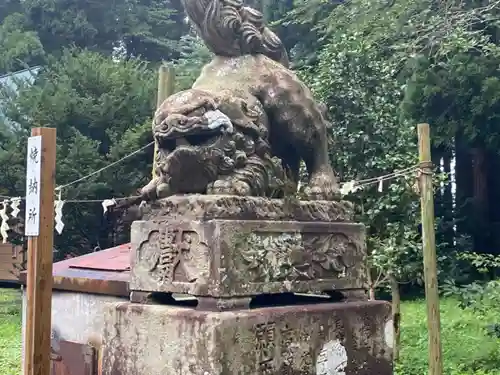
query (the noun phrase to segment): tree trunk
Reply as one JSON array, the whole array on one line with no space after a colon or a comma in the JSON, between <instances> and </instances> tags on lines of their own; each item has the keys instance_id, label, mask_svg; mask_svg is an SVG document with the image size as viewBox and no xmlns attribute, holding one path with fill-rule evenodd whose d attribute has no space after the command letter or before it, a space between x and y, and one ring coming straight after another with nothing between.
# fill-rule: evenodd
<instances>
[{"instance_id":1,"label":"tree trunk","mask_svg":"<svg viewBox=\"0 0 500 375\"><path fill-rule=\"evenodd\" d=\"M472 172L472 163L466 139L460 131L458 131L455 136L456 174L456 206L455 219L457 223L457 237L471 236L472 232L471 228L473 224L470 201L473 195ZM470 248L460 248L459 250L466 251L471 250Z\"/></svg>"},{"instance_id":2,"label":"tree trunk","mask_svg":"<svg viewBox=\"0 0 500 375\"><path fill-rule=\"evenodd\" d=\"M489 251L489 243L488 216L488 205L486 152L483 147L479 146L471 149L473 177L473 209L474 213L473 217L474 223L474 248L476 252L484 253Z\"/></svg>"},{"instance_id":3,"label":"tree trunk","mask_svg":"<svg viewBox=\"0 0 500 375\"><path fill-rule=\"evenodd\" d=\"M444 226L444 241L447 245L447 249L454 249L455 231L453 227L454 221L453 194L452 190L451 169L451 163L453 156L451 151L447 150L443 155L443 160L444 172L448 175L450 179L444 187L443 196L443 210L444 218L443 216Z\"/></svg>"},{"instance_id":4,"label":"tree trunk","mask_svg":"<svg viewBox=\"0 0 500 375\"><path fill-rule=\"evenodd\" d=\"M500 176L498 172L500 169L500 156L494 151L490 151L488 154L488 195L489 193L488 202L500 202ZM494 208L494 203L492 203L488 214L491 237L490 249L498 255L500 247L500 210Z\"/></svg>"},{"instance_id":5,"label":"tree trunk","mask_svg":"<svg viewBox=\"0 0 500 375\"><path fill-rule=\"evenodd\" d=\"M369 290L368 291L369 299L370 301L374 301L376 299L375 294L375 287L371 271L369 269L367 273L367 274Z\"/></svg>"},{"instance_id":6,"label":"tree trunk","mask_svg":"<svg viewBox=\"0 0 500 375\"><path fill-rule=\"evenodd\" d=\"M393 275L389 275L389 279L391 288L392 302L392 316L394 332L393 345L393 358L394 362L399 361L400 337L400 325L401 315L400 311L401 305L401 298L400 293L399 284L396 279Z\"/></svg>"},{"instance_id":7,"label":"tree trunk","mask_svg":"<svg viewBox=\"0 0 500 375\"><path fill-rule=\"evenodd\" d=\"M434 190L434 207L435 217L443 218L444 214L444 206L443 201L444 189L441 185L440 187ZM441 163L443 156L444 150L443 146L432 146L431 154L433 166L437 168L438 171L442 171L441 167ZM438 225L436 232L436 243L444 243L444 233L442 225Z\"/></svg>"}]
</instances>

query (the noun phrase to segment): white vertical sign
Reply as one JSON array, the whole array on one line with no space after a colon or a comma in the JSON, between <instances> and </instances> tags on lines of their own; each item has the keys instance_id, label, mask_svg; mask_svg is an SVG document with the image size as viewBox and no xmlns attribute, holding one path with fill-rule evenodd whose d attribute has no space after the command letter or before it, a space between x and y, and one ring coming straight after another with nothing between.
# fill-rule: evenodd
<instances>
[{"instance_id":1,"label":"white vertical sign","mask_svg":"<svg viewBox=\"0 0 500 375\"><path fill-rule=\"evenodd\" d=\"M27 155L26 189L25 229L25 236L38 236L40 228L40 205L41 163L42 141L42 136L34 136L28 138Z\"/></svg>"}]
</instances>

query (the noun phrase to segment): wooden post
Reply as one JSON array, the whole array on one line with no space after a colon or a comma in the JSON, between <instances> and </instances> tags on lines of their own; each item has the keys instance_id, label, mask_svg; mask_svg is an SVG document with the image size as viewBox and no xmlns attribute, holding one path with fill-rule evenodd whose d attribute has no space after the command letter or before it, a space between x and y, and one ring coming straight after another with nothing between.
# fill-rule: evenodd
<instances>
[{"instance_id":1,"label":"wooden post","mask_svg":"<svg viewBox=\"0 0 500 375\"><path fill-rule=\"evenodd\" d=\"M418 131L419 154L420 168L420 185L422 228L425 288L426 297L429 343L429 375L443 375L442 352L440 330L440 320L439 299L437 275L437 266L435 240L434 215L433 182L432 180L433 172L431 159L430 132L428 124L418 124Z\"/></svg>"},{"instance_id":2,"label":"wooden post","mask_svg":"<svg viewBox=\"0 0 500 375\"><path fill-rule=\"evenodd\" d=\"M164 101L164 100L174 93L175 87L175 76L173 67L169 65L162 65L159 69L158 87L157 96L157 101L156 108L158 109ZM155 179L155 170L156 166L155 163L156 157L158 150L158 146L155 142L154 148L152 178Z\"/></svg>"},{"instance_id":3,"label":"wooden post","mask_svg":"<svg viewBox=\"0 0 500 375\"><path fill-rule=\"evenodd\" d=\"M41 136L41 142L34 142L28 148L26 203L26 223L25 228L28 239L27 283L26 296L27 310L25 332L24 370L24 375L50 375L51 331L51 320L53 247L54 217L55 164L56 158L56 128L34 128L31 133L33 137ZM33 165L40 165L37 170L33 173Z\"/></svg>"},{"instance_id":4,"label":"wooden post","mask_svg":"<svg viewBox=\"0 0 500 375\"><path fill-rule=\"evenodd\" d=\"M393 343L393 358L394 362L398 362L400 354L400 340L401 336L400 332L401 310L401 301L400 288L399 284L397 280L393 274L389 274L388 277L390 283L392 300L392 317L394 330Z\"/></svg>"}]
</instances>

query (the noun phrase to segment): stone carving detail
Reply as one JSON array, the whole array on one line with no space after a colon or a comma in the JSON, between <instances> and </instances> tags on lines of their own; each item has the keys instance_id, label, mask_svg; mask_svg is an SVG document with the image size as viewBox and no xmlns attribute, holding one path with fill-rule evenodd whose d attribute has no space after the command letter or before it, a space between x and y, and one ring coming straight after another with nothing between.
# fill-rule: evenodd
<instances>
[{"instance_id":1,"label":"stone carving detail","mask_svg":"<svg viewBox=\"0 0 500 375\"><path fill-rule=\"evenodd\" d=\"M353 343L354 347L358 349L362 349L368 347L370 343L369 339L373 334L371 326L372 326L372 318L365 311L358 317L359 330Z\"/></svg>"},{"instance_id":2,"label":"stone carving detail","mask_svg":"<svg viewBox=\"0 0 500 375\"><path fill-rule=\"evenodd\" d=\"M268 375L272 375L275 373L274 368L273 361L276 355L275 351L276 345L276 323L272 322L258 324L254 327L255 331L256 343L257 351L259 354L258 366L259 370L259 374Z\"/></svg>"},{"instance_id":3,"label":"stone carving detail","mask_svg":"<svg viewBox=\"0 0 500 375\"><path fill-rule=\"evenodd\" d=\"M248 197L221 195L198 195L182 195L174 196L144 205L141 212L143 220L151 220L160 217L206 220L214 219L233 220L285 220L319 222L349 222L353 220L354 212L352 203L345 201L336 202L314 201L302 201L295 199L269 199L258 197Z\"/></svg>"},{"instance_id":4,"label":"stone carving detail","mask_svg":"<svg viewBox=\"0 0 500 375\"><path fill-rule=\"evenodd\" d=\"M305 192L309 199L336 200L339 196L338 183L329 162L327 142L327 124L323 109L314 101L310 91L288 67L288 59L282 41L264 25L261 12L245 6L242 0L183 0L187 15L206 44L217 55L204 69L192 88L175 94L165 100L155 114L153 125L153 136L158 147L154 179L142 190L142 200L154 200L177 194L222 194L279 198L296 192L301 159L305 162L309 173L309 182Z\"/></svg>"},{"instance_id":5,"label":"stone carving detail","mask_svg":"<svg viewBox=\"0 0 500 375\"><path fill-rule=\"evenodd\" d=\"M295 351L293 350L294 342L294 330L286 324L281 331L282 342L281 346L283 351L282 356L284 365L290 368L293 366L294 358Z\"/></svg>"},{"instance_id":6,"label":"stone carving detail","mask_svg":"<svg viewBox=\"0 0 500 375\"><path fill-rule=\"evenodd\" d=\"M336 338L340 341L343 342L345 339L345 326L343 321L339 316L335 316L334 318L334 322L335 332L337 336Z\"/></svg>"},{"instance_id":7,"label":"stone carving detail","mask_svg":"<svg viewBox=\"0 0 500 375\"><path fill-rule=\"evenodd\" d=\"M133 223L131 237L133 257L131 268L130 291L191 294L200 297L224 298L218 307L234 305L237 299L261 294L318 292L335 290L344 292L364 289L366 283L364 261L367 252L363 242L365 234L363 225L351 223L321 223L260 220L194 219L190 217L164 216L152 221L141 221Z\"/></svg>"},{"instance_id":8,"label":"stone carving detail","mask_svg":"<svg viewBox=\"0 0 500 375\"><path fill-rule=\"evenodd\" d=\"M342 233L323 234L311 233L277 233L262 232L258 233L251 233L242 237L237 246L245 267L252 276L252 282L299 281L336 277L340 278L344 277L348 268L355 266L354 257L357 251L357 243Z\"/></svg>"},{"instance_id":9,"label":"stone carving detail","mask_svg":"<svg viewBox=\"0 0 500 375\"><path fill-rule=\"evenodd\" d=\"M259 356L258 361L258 368L259 374L275 374L292 375L296 373L298 369L307 372L312 370L313 366L313 357L311 353L311 349L309 344L311 337L301 330L297 328L292 328L287 322L283 325L273 321L269 321L265 323L260 323L253 326L253 331L255 335L255 340L257 352ZM279 368L278 373L275 366Z\"/></svg>"},{"instance_id":10,"label":"stone carving detail","mask_svg":"<svg viewBox=\"0 0 500 375\"><path fill-rule=\"evenodd\" d=\"M139 246L138 255L147 264L149 273L160 283L169 282L187 282L191 283L205 279L208 275L208 247L206 243L200 241L199 235L194 231L187 231L180 229L174 229L166 227L159 230L154 230L150 232L147 240L142 242Z\"/></svg>"},{"instance_id":11,"label":"stone carving detail","mask_svg":"<svg viewBox=\"0 0 500 375\"><path fill-rule=\"evenodd\" d=\"M220 56L241 56L245 54L263 54L287 67L289 63L287 53L281 40L264 24L262 13L243 4L243 0L182 0L183 4L187 14L197 28L198 33L211 51Z\"/></svg>"}]
</instances>

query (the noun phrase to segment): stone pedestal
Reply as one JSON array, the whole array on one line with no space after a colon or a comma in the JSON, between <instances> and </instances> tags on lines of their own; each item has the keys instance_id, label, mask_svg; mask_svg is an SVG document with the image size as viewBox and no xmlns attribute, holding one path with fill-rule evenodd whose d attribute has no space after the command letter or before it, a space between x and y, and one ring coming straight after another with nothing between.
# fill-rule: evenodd
<instances>
[{"instance_id":1,"label":"stone pedestal","mask_svg":"<svg viewBox=\"0 0 500 375\"><path fill-rule=\"evenodd\" d=\"M103 375L134 375L139 374L158 375L392 375L391 357L392 329L390 305L384 302L352 302L261 308L257 309L220 312L207 312L181 307L125 303L109 305L105 318Z\"/></svg>"},{"instance_id":2,"label":"stone pedestal","mask_svg":"<svg viewBox=\"0 0 500 375\"><path fill-rule=\"evenodd\" d=\"M135 222L132 227L132 257L130 289L141 291L183 293L199 296L207 296L228 298L238 296L253 296L265 293L303 292L361 289L365 288L365 269L362 265L365 253L364 240L364 226L351 223L320 223L304 222L219 220L197 221L175 219Z\"/></svg>"},{"instance_id":3,"label":"stone pedestal","mask_svg":"<svg viewBox=\"0 0 500 375\"><path fill-rule=\"evenodd\" d=\"M347 203L311 201L307 202L276 200L248 197L200 196L176 197L157 203L154 214L150 220L135 222L132 227L132 259L130 289L134 291L184 293L202 297L225 298L250 297L262 294L344 291L360 291L366 289L366 271L364 260L366 254L364 226L346 221L352 216Z\"/></svg>"},{"instance_id":4,"label":"stone pedestal","mask_svg":"<svg viewBox=\"0 0 500 375\"><path fill-rule=\"evenodd\" d=\"M105 319L103 375L376 375L392 375L391 357L392 329L390 304L366 301L365 231L363 226L352 222L352 206L344 202L277 200L249 197L193 195L162 200L145 209L143 221L134 222L131 235L132 249L130 291L133 302L109 306ZM192 307L181 307L171 294L190 294Z\"/></svg>"}]
</instances>

